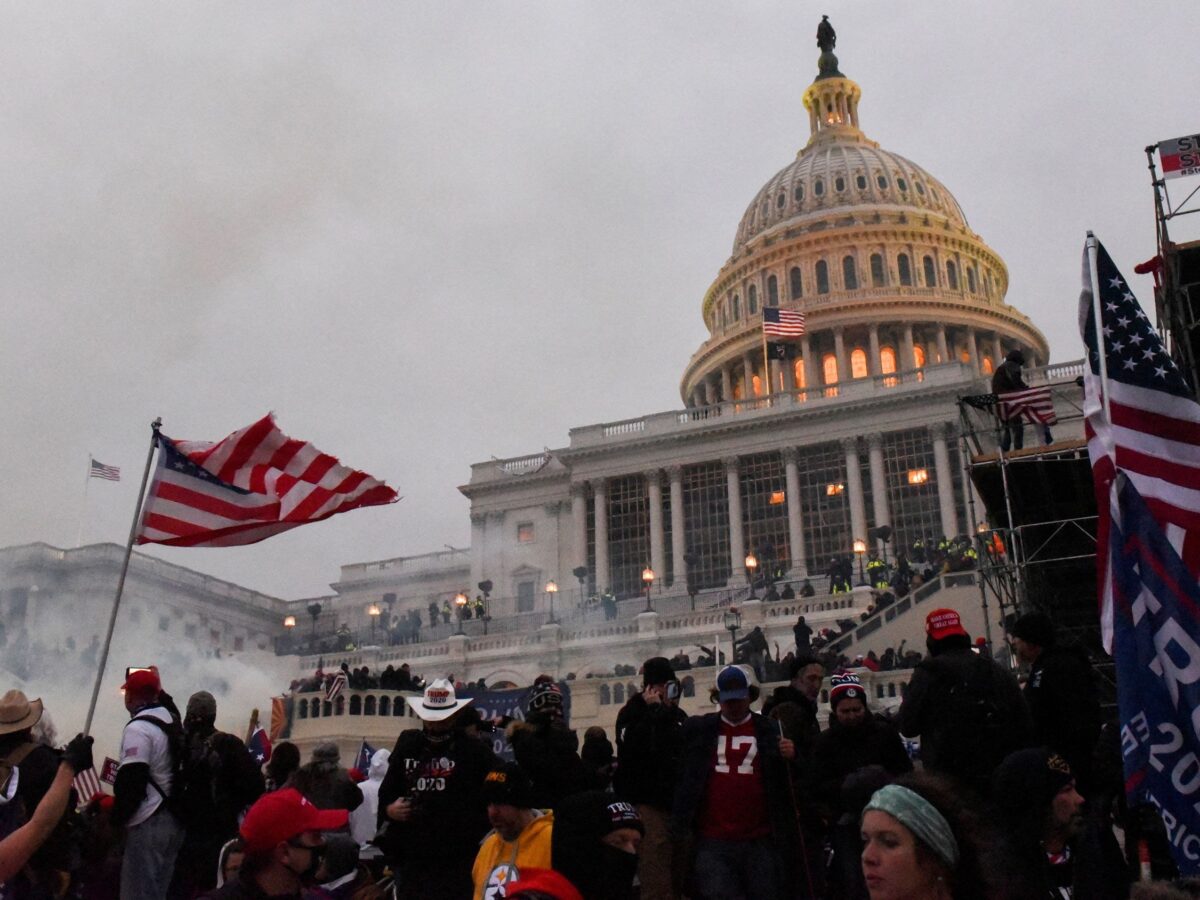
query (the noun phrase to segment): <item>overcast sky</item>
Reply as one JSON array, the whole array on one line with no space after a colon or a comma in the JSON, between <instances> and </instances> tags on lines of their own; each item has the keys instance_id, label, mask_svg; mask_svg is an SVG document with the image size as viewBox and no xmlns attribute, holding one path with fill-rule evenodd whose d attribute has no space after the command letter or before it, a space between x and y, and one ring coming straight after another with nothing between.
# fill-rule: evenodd
<instances>
[{"instance_id":1,"label":"overcast sky","mask_svg":"<svg viewBox=\"0 0 1200 900\"><path fill-rule=\"evenodd\" d=\"M801 95L816 73L815 25L826 11L837 29L840 68L862 86L861 123L868 136L926 168L956 195L972 227L1008 262L1011 303L1033 317L1060 362L1081 356L1074 320L1084 230L1094 228L1125 273L1154 253L1152 201L1143 146L1200 130L1200 69L1195 65L1198 3L854 2L821 6L791 2L378 2L11 4L0 6L0 275L4 314L0 353L0 452L4 475L0 543L125 541L154 416L174 438L215 440L274 409L281 428L394 485L405 498L393 506L358 511L242 549L150 551L163 558L290 599L327 593L340 565L468 544L468 504L455 488L469 478L469 463L566 445L568 428L680 407L679 376L704 336L699 303L730 251L737 222L756 191L802 147L809 133ZM89 455L123 470L120 485L84 478ZM1137 295L1150 306L1148 279L1135 278Z\"/></svg>"}]
</instances>

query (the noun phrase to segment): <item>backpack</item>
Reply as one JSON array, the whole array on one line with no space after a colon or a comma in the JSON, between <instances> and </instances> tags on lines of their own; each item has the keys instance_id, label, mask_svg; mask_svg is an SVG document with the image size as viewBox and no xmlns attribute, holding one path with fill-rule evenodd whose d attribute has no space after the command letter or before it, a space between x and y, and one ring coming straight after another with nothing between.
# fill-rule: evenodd
<instances>
[{"instance_id":1,"label":"backpack","mask_svg":"<svg viewBox=\"0 0 1200 900\"><path fill-rule=\"evenodd\" d=\"M172 715L171 722L165 722L155 716L140 715L132 718L131 722L147 722L161 730L167 738L168 750L172 773L172 787L169 795L151 776L148 784L161 795L167 809L186 824L187 819L182 787L184 783L183 770L186 757L185 740L181 723Z\"/></svg>"},{"instance_id":2,"label":"backpack","mask_svg":"<svg viewBox=\"0 0 1200 900\"><path fill-rule=\"evenodd\" d=\"M971 781L990 778L990 774L1008 753L1014 737L1010 732L1011 724L997 700L994 672L986 662L973 658L969 661L965 677L957 667L932 659L927 664L942 680L940 724L937 734L937 768Z\"/></svg>"}]
</instances>

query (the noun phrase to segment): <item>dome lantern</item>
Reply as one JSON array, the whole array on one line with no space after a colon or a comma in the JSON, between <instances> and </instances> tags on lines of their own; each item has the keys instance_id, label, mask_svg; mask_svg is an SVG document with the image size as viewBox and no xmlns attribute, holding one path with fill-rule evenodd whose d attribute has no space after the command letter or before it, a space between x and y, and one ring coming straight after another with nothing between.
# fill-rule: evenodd
<instances>
[{"instance_id":1,"label":"dome lantern","mask_svg":"<svg viewBox=\"0 0 1200 900\"><path fill-rule=\"evenodd\" d=\"M828 20L824 15L817 32L817 42L822 51L818 61L818 76L803 94L803 103L809 113L810 137L806 149L819 141L836 140L868 143L878 147L868 140L859 128L858 105L862 92L860 86L839 71L837 57L832 53L836 40L836 34Z\"/></svg>"}]
</instances>

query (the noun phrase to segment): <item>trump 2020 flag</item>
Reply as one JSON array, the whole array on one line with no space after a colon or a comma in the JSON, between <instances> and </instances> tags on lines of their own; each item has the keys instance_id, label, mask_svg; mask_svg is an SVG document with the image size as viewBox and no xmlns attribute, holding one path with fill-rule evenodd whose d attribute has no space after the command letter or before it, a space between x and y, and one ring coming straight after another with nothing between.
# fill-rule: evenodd
<instances>
[{"instance_id":1,"label":"trump 2020 flag","mask_svg":"<svg viewBox=\"0 0 1200 900\"><path fill-rule=\"evenodd\" d=\"M1109 551L1113 591L1115 659L1126 793L1131 803L1145 802L1159 808L1174 860L1184 876L1200 874L1200 716L1192 716L1200 706L1200 588L1130 479L1121 473L1114 478L1109 538Z\"/></svg>"},{"instance_id":2,"label":"trump 2020 flag","mask_svg":"<svg viewBox=\"0 0 1200 900\"><path fill-rule=\"evenodd\" d=\"M142 513L137 543L213 547L251 544L287 530L356 508L396 502L397 492L376 478L348 467L304 441L295 440L282 433L269 415L215 443L174 440L160 433L157 438L159 453L155 474Z\"/></svg>"}]
</instances>

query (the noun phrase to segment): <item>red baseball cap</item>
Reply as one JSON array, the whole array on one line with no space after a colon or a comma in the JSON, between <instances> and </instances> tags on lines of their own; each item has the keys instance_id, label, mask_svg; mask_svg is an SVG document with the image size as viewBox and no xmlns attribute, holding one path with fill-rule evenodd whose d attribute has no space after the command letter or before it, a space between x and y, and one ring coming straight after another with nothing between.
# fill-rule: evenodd
<instances>
[{"instance_id":1,"label":"red baseball cap","mask_svg":"<svg viewBox=\"0 0 1200 900\"><path fill-rule=\"evenodd\" d=\"M535 892L561 900L583 900L581 893L559 872L548 869L525 868L520 871L519 880L506 886L504 894L505 898L521 898L524 892Z\"/></svg>"},{"instance_id":2,"label":"red baseball cap","mask_svg":"<svg viewBox=\"0 0 1200 900\"><path fill-rule=\"evenodd\" d=\"M161 683L159 675L153 667L149 669L139 669L130 673L122 687L123 691L135 694L140 694L161 691Z\"/></svg>"},{"instance_id":3,"label":"red baseball cap","mask_svg":"<svg viewBox=\"0 0 1200 900\"><path fill-rule=\"evenodd\" d=\"M285 788L264 795L250 807L240 827L240 833L248 852L260 852L272 849L277 845L307 831L327 831L345 827L348 822L348 811L344 809L323 810L315 806L295 788Z\"/></svg>"},{"instance_id":4,"label":"red baseball cap","mask_svg":"<svg viewBox=\"0 0 1200 900\"><path fill-rule=\"evenodd\" d=\"M970 638L967 632L963 627L959 613L953 609L945 608L940 608L930 612L926 619L926 627L927 635L935 640L941 640L951 636L958 635Z\"/></svg>"}]
</instances>

